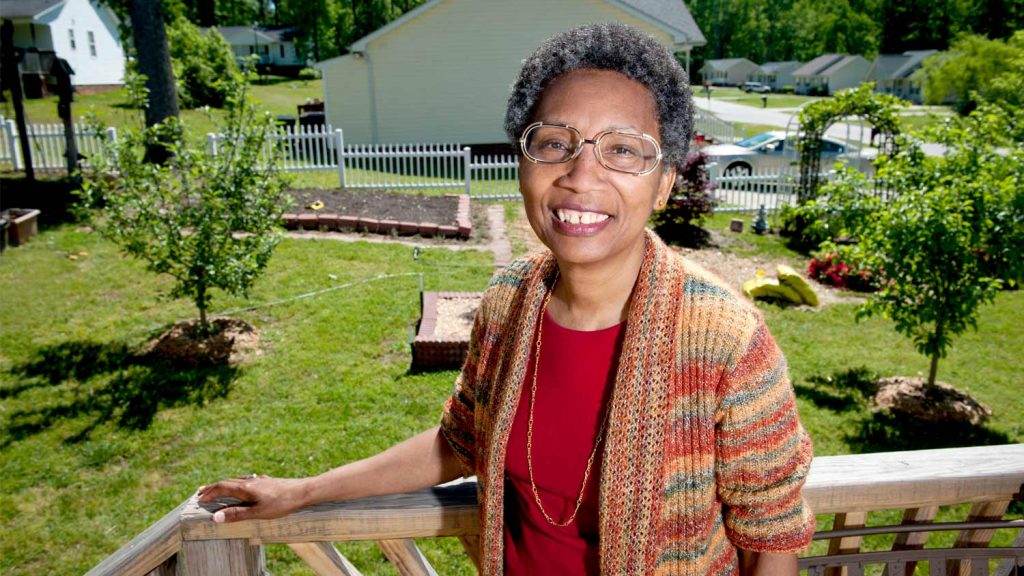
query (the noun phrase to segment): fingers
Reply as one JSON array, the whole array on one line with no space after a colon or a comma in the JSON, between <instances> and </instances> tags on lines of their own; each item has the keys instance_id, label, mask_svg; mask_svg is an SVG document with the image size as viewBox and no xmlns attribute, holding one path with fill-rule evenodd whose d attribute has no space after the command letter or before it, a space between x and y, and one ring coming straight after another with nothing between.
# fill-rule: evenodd
<instances>
[{"instance_id":1,"label":"fingers","mask_svg":"<svg viewBox=\"0 0 1024 576\"><path fill-rule=\"evenodd\" d=\"M211 485L200 487L198 493L200 502L208 502L218 498L227 497L236 498L245 501L249 494L245 487L245 480L224 480Z\"/></svg>"},{"instance_id":2,"label":"fingers","mask_svg":"<svg viewBox=\"0 0 1024 576\"><path fill-rule=\"evenodd\" d=\"M255 507L231 506L214 513L212 518L215 523L236 522L252 518L256 516Z\"/></svg>"}]
</instances>

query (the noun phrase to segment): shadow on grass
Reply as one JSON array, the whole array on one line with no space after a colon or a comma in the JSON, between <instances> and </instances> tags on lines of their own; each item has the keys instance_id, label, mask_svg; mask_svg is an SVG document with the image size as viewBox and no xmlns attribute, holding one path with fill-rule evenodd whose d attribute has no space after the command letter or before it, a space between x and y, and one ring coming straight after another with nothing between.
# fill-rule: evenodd
<instances>
[{"instance_id":1,"label":"shadow on grass","mask_svg":"<svg viewBox=\"0 0 1024 576\"><path fill-rule=\"evenodd\" d=\"M852 413L847 422L850 428L844 432L844 440L852 453L858 453L945 448L1004 444L1010 442L1010 438L1005 434L982 425L950 422L936 423L923 421L893 413L873 409L872 399L875 393L878 376L863 366L842 371L829 375L816 375L808 379L807 383L793 383L796 394L822 408L837 413Z\"/></svg>"},{"instance_id":2,"label":"shadow on grass","mask_svg":"<svg viewBox=\"0 0 1024 576\"><path fill-rule=\"evenodd\" d=\"M38 349L35 358L9 370L20 381L17 385L0 388L0 399L14 398L29 390L49 387L45 398L28 407L15 409L9 413L4 429L0 433L0 447L6 447L12 443L72 420L89 417L85 427L64 440L71 443L87 439L95 428L111 421L125 429L143 430L149 427L159 410L172 407L189 405L200 406L212 399L225 397L238 372L236 367L225 365L183 368L149 356L136 353L123 343L99 343L86 341L63 343Z\"/></svg>"}]
</instances>

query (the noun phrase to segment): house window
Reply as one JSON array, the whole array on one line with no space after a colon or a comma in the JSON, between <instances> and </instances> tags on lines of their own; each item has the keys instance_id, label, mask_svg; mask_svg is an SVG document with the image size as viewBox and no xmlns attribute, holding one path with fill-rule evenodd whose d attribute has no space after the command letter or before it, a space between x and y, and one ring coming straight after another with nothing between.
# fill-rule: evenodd
<instances>
[{"instance_id":1,"label":"house window","mask_svg":"<svg viewBox=\"0 0 1024 576\"><path fill-rule=\"evenodd\" d=\"M95 40L94 32L88 30L87 35L90 56L95 57L97 56L97 52Z\"/></svg>"},{"instance_id":2,"label":"house window","mask_svg":"<svg viewBox=\"0 0 1024 576\"><path fill-rule=\"evenodd\" d=\"M68 29L68 33L70 48L72 50L76 50L76 43L75 39L74 30L72 29Z\"/></svg>"},{"instance_id":3,"label":"house window","mask_svg":"<svg viewBox=\"0 0 1024 576\"><path fill-rule=\"evenodd\" d=\"M282 43L281 45L279 45L280 58L285 58L285 47Z\"/></svg>"}]
</instances>

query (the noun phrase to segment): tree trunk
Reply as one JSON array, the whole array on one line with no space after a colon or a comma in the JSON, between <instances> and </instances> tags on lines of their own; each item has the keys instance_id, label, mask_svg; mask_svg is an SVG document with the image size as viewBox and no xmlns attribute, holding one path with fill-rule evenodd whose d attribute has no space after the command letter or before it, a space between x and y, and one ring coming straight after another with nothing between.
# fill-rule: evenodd
<instances>
[{"instance_id":1,"label":"tree trunk","mask_svg":"<svg viewBox=\"0 0 1024 576\"><path fill-rule=\"evenodd\" d=\"M19 140L26 179L30 181L34 180L34 171L26 121L24 111L22 85L19 62L13 43L13 23L9 20L4 20L2 26L2 46L0 59L2 63L0 67L7 76L7 82L11 91L16 123L19 135ZM14 156L14 149L10 153Z\"/></svg>"},{"instance_id":2,"label":"tree trunk","mask_svg":"<svg viewBox=\"0 0 1024 576\"><path fill-rule=\"evenodd\" d=\"M931 356L929 374L927 384L930 387L935 385L937 373L937 367L941 352L941 348L937 347L935 351ZM935 335L935 341L940 342L944 334L944 325L940 322L936 324Z\"/></svg>"},{"instance_id":3,"label":"tree trunk","mask_svg":"<svg viewBox=\"0 0 1024 576\"><path fill-rule=\"evenodd\" d=\"M145 110L145 122L147 126L153 126L170 117L178 116L179 110L165 27L161 2L149 0L129 0L129 11L139 72L146 76L146 87L148 91L148 105ZM156 163L164 163L170 154L165 146L153 145L147 151L147 160Z\"/></svg>"}]
</instances>

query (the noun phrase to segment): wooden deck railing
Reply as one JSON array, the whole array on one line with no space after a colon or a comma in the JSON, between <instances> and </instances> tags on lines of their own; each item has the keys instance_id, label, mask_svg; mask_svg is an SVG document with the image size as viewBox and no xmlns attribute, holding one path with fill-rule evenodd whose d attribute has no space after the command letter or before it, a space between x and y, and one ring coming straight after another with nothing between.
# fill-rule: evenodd
<instances>
[{"instance_id":1,"label":"wooden deck railing","mask_svg":"<svg viewBox=\"0 0 1024 576\"><path fill-rule=\"evenodd\" d=\"M998 446L824 457L815 459L803 493L817 514L834 515L833 529L815 536L829 542L827 555L800 558L801 569L809 575L856 576L872 570L890 576L913 575L917 563L928 562L928 574L955 576L1024 576L1024 520L1003 520L1010 501L1024 499L1024 444ZM354 575L360 572L338 552L331 542L375 541L402 575L436 574L414 543L413 538L452 536L460 538L474 563L478 560L477 536L479 529L474 482L468 481L407 494L312 506L281 519L217 525L210 520L215 507L199 507L194 496L95 567L86 576L138 575L243 576L264 574L263 544L285 543L319 575ZM903 525L864 528L868 511L903 509ZM933 523L940 506L971 503L969 515L961 522ZM880 533L896 533L891 550L861 552L862 537ZM935 529L958 533L953 547L938 549L924 547L928 534ZM996 529L1015 530L1013 545L999 548L988 546Z\"/></svg>"}]
</instances>

